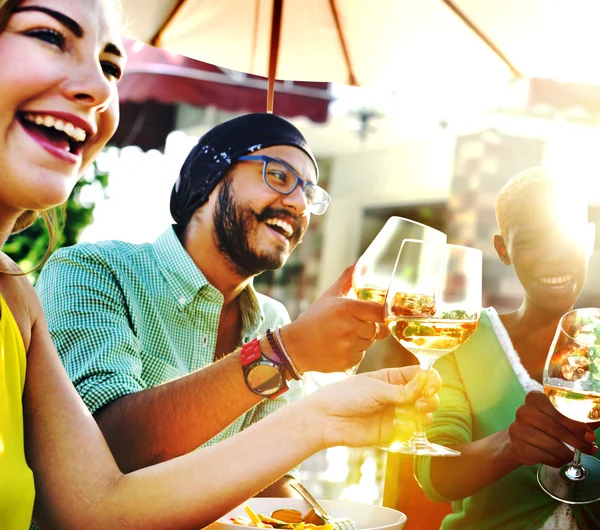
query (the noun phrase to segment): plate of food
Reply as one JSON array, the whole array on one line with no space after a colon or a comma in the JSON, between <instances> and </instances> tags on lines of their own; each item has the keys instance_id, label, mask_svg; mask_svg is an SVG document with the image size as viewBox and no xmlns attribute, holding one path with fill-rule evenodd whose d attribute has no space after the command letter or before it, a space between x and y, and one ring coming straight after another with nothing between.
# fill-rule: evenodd
<instances>
[{"instance_id":1,"label":"plate of food","mask_svg":"<svg viewBox=\"0 0 600 530\"><path fill-rule=\"evenodd\" d=\"M298 530L330 530L331 527L324 524L304 500L292 498L252 498L234 509L214 523L205 530L242 530L246 528L280 528ZM407 519L406 515L393 509L367 504L346 501L328 500L319 500L332 517L347 517L353 519L357 526L358 530L400 530L405 526ZM259 525L258 520L263 526Z\"/></svg>"}]
</instances>

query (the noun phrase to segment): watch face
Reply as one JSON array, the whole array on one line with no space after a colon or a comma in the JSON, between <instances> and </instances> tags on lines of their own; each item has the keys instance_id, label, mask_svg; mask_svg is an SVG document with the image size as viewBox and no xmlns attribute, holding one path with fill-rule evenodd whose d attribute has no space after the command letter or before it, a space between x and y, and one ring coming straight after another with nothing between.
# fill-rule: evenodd
<instances>
[{"instance_id":1,"label":"watch face","mask_svg":"<svg viewBox=\"0 0 600 530\"><path fill-rule=\"evenodd\" d=\"M268 396L276 393L282 388L283 380L281 373L277 368L270 364L256 363L247 374L247 382L253 391L264 396Z\"/></svg>"}]
</instances>

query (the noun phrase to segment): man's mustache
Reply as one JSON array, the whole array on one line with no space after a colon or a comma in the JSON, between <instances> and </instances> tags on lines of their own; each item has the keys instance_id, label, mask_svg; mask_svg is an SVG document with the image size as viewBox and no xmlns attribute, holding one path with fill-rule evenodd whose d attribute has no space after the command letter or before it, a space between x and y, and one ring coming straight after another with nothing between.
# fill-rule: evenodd
<instances>
[{"instance_id":1,"label":"man's mustache","mask_svg":"<svg viewBox=\"0 0 600 530\"><path fill-rule=\"evenodd\" d=\"M275 218L281 219L291 224L293 228L295 237L299 239L302 224L302 220L301 216L293 214L289 211L284 209L279 209L267 207L261 214L255 212L255 215L258 221L263 222L268 219Z\"/></svg>"}]
</instances>

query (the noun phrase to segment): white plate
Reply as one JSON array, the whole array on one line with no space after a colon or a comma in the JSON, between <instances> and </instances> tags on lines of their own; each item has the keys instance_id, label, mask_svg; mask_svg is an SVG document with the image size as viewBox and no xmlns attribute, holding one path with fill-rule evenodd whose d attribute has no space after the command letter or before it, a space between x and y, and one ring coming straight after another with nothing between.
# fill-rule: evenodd
<instances>
[{"instance_id":1,"label":"white plate","mask_svg":"<svg viewBox=\"0 0 600 530\"><path fill-rule=\"evenodd\" d=\"M322 505L333 517L351 517L355 522L359 530L399 530L403 528L407 519L406 515L398 511L389 508L345 501L322 500ZM306 502L300 499L288 498L252 498L236 508L205 529L208 530L242 530L248 527L231 523L231 517L238 516L247 516L242 505L247 504L257 513L261 513L270 516L272 512L278 509L287 508L299 510L305 515L311 507Z\"/></svg>"}]
</instances>

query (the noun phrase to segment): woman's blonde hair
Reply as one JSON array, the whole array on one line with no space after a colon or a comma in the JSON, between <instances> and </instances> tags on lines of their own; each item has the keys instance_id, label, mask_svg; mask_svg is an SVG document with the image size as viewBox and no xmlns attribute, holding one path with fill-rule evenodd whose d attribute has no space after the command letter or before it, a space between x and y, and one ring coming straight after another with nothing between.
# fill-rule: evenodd
<instances>
[{"instance_id":1,"label":"woman's blonde hair","mask_svg":"<svg viewBox=\"0 0 600 530\"><path fill-rule=\"evenodd\" d=\"M21 215L17 220L11 233L15 234L27 228L41 216L46 226L49 241L45 252L39 263L26 273L17 273L16 275L29 274L41 268L49 257L61 238L64 225L66 206L64 204L50 209L39 211L30 210ZM0 269L0 274L3 273L15 275L15 274Z\"/></svg>"}]
</instances>

